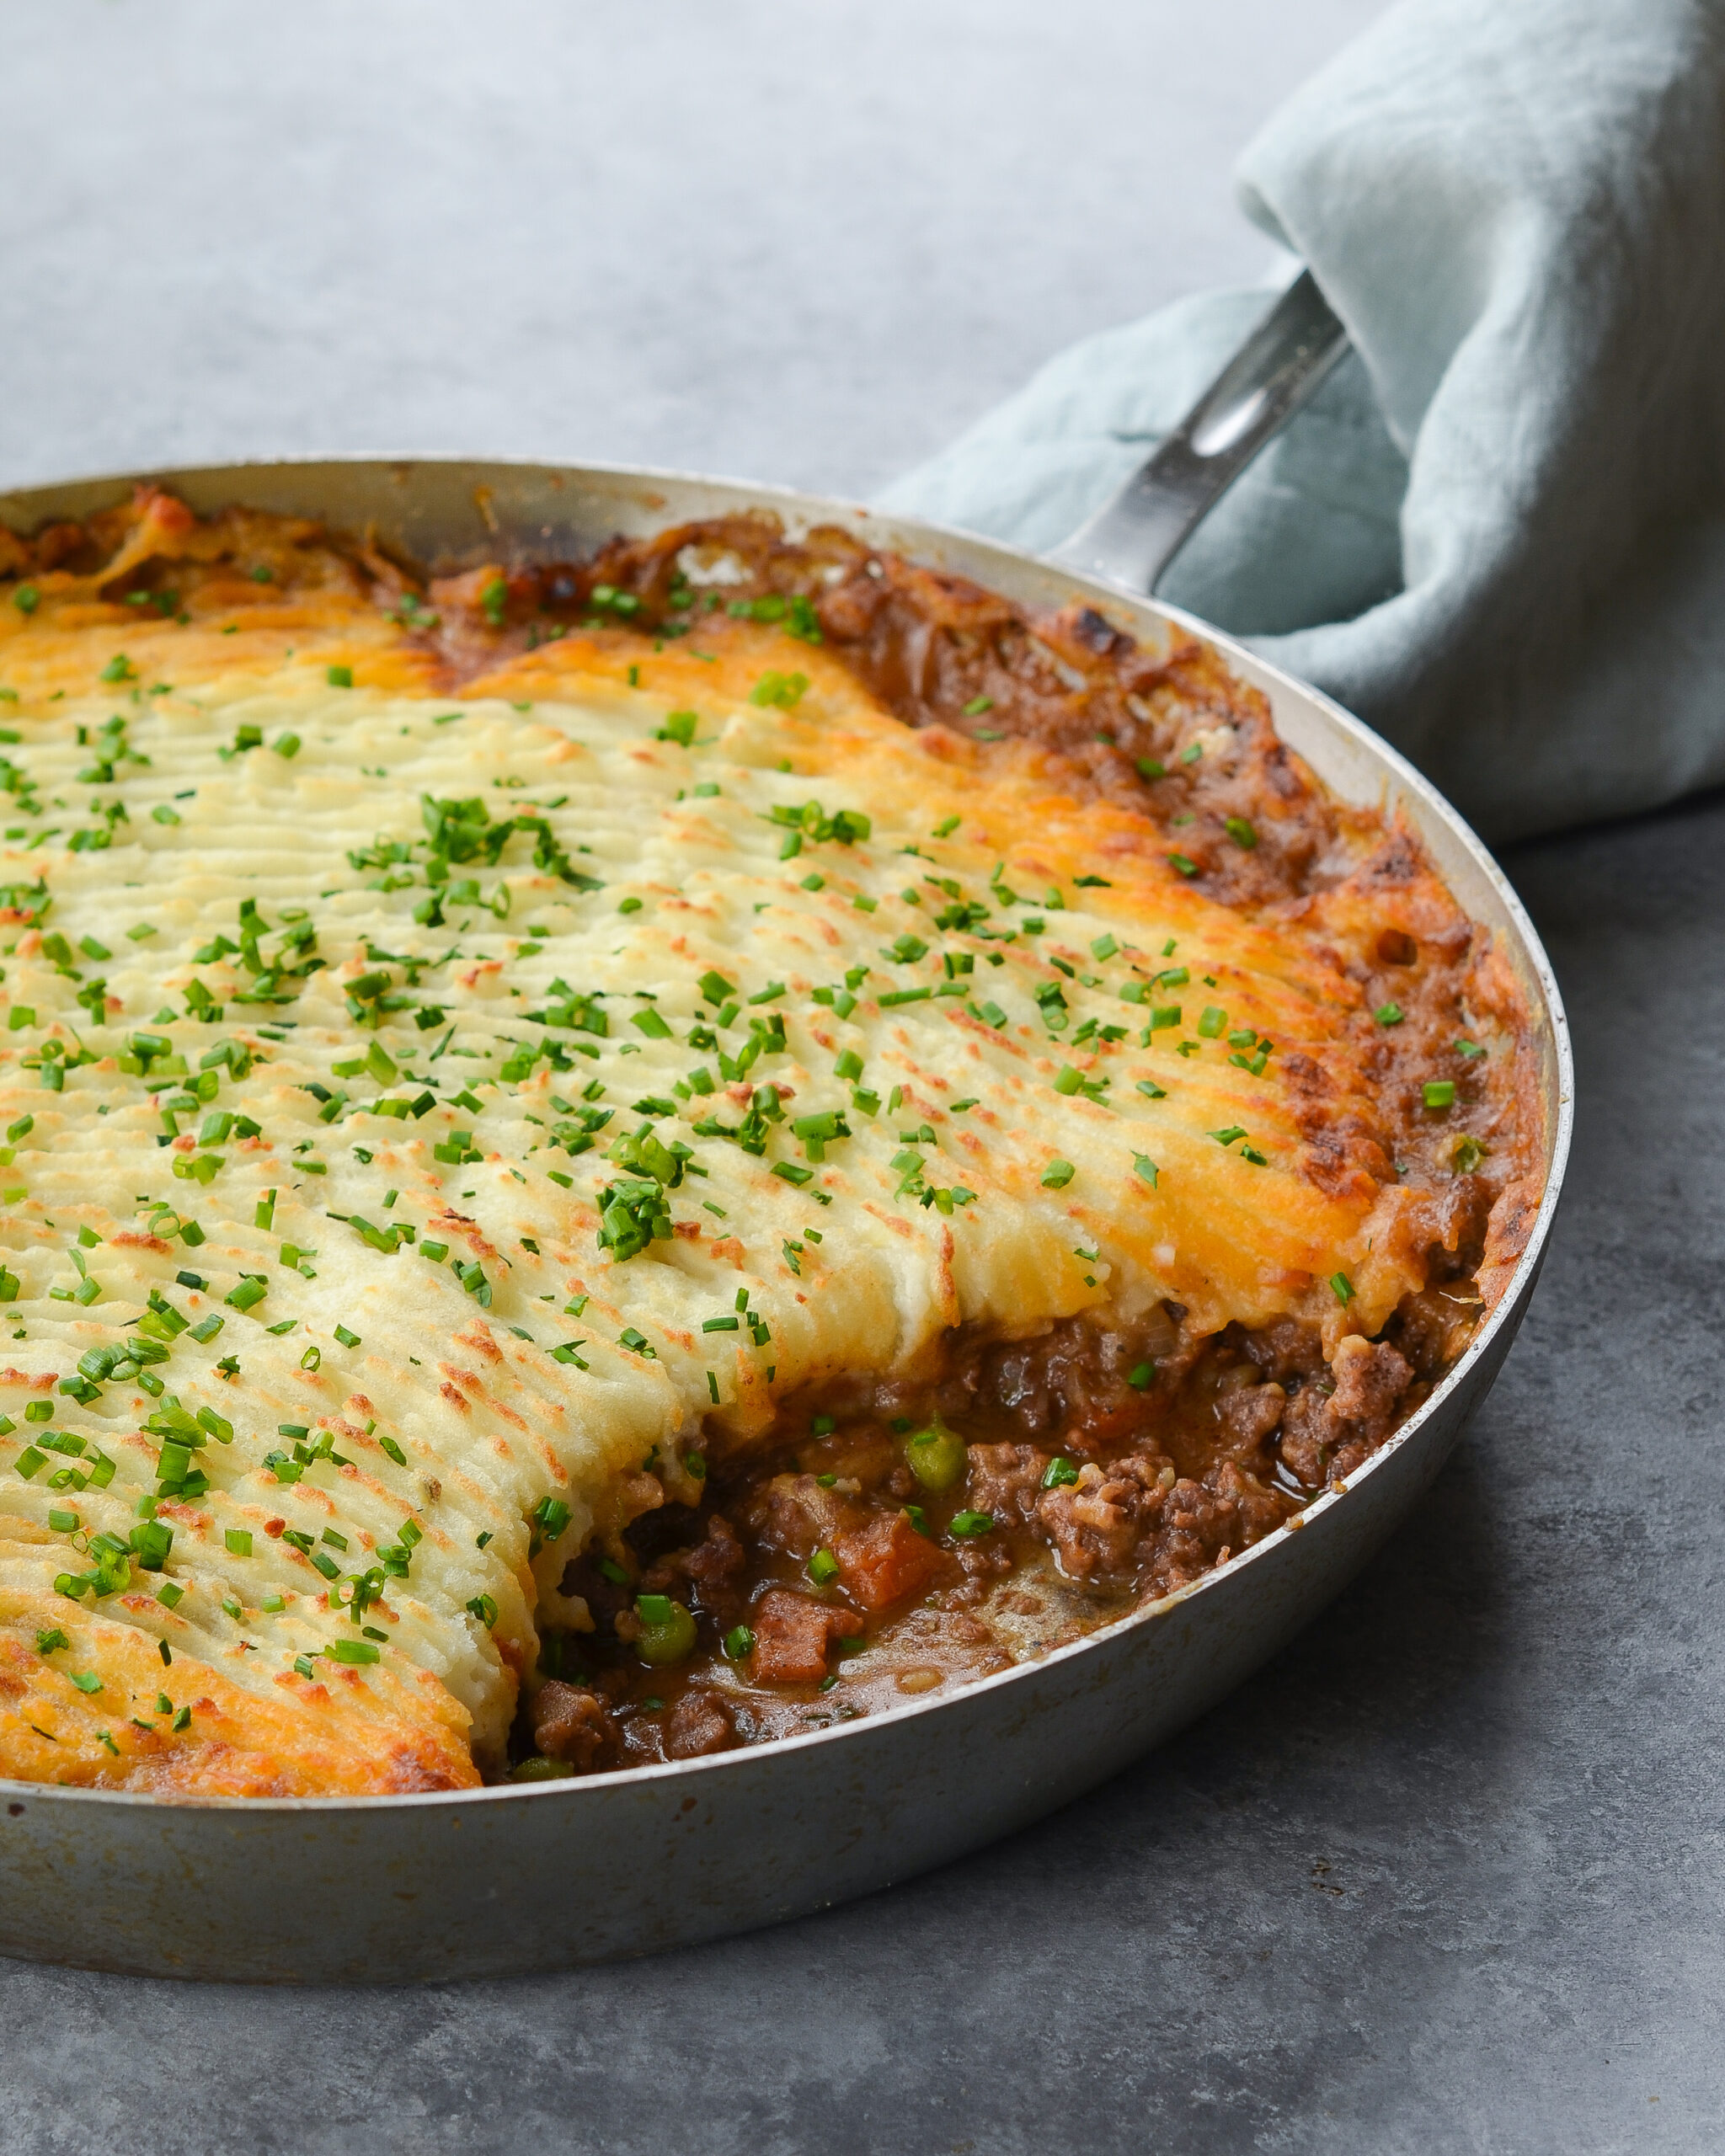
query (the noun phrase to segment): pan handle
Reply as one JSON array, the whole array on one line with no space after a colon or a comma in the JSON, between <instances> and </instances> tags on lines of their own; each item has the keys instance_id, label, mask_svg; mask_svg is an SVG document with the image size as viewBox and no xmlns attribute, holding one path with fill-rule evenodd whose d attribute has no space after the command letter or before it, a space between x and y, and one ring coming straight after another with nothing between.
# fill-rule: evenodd
<instances>
[{"instance_id":1,"label":"pan handle","mask_svg":"<svg viewBox=\"0 0 1725 2156\"><path fill-rule=\"evenodd\" d=\"M1268 441L1311 396L1348 349L1348 336L1307 270L1290 286L1178 425L1115 496L1047 558L1063 567L1141 595L1153 590L1163 571L1211 506Z\"/></svg>"}]
</instances>

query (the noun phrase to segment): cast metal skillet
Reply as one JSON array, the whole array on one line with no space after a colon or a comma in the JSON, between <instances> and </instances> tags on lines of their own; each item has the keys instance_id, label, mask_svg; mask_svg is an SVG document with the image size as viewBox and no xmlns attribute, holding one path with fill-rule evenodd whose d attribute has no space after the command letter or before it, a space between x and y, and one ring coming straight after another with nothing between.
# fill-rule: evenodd
<instances>
[{"instance_id":1,"label":"cast metal skillet","mask_svg":"<svg viewBox=\"0 0 1725 2156\"><path fill-rule=\"evenodd\" d=\"M1535 1230L1503 1301L1441 1387L1348 1485L1188 1589L1057 1652L935 1700L759 1748L584 1779L446 1794L377 1798L196 1800L0 1783L0 1952L146 1974L278 1982L440 1979L551 1968L670 1946L813 1910L915 1874L1063 1805L1198 1715L1269 1656L1347 1582L1404 1518L1435 1474L1500 1366L1532 1293L1556 1203L1570 1134L1571 1066L1562 1013L1549 964L1509 885L1460 818L1406 762L1338 706L1171 609L974 537L770 489L638 471L427 460L248 464L151 474L203 513L235 504L377 528L386 542L441 569L505 557L568 558L612 536L761 506L794 531L838 520L879 546L956 571L1035 609L1081 595L1153 647L1172 623L1205 634L1269 700L1279 731L1339 797L1407 814L1465 910L1498 932L1523 985L1542 1054L1546 1186ZM92 513L126 496L136 474L28 490L0 500L0 514L20 529Z\"/></svg>"}]
</instances>

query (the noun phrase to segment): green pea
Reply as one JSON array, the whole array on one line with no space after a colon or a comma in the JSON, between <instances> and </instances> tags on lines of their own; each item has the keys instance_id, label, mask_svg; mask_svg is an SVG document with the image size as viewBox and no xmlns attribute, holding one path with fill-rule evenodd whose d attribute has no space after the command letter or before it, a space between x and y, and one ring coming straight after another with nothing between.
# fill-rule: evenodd
<instances>
[{"instance_id":1,"label":"green pea","mask_svg":"<svg viewBox=\"0 0 1725 2156\"><path fill-rule=\"evenodd\" d=\"M643 1660L654 1667L669 1666L683 1661L693 1652L697 1639L695 1620L685 1604L660 1595L643 1595L636 1598L635 1613L643 1628L634 1646Z\"/></svg>"},{"instance_id":2,"label":"green pea","mask_svg":"<svg viewBox=\"0 0 1725 2156\"><path fill-rule=\"evenodd\" d=\"M511 1780L517 1782L531 1782L564 1778L572 1775L574 1770L568 1763L536 1754L523 1759L513 1769Z\"/></svg>"},{"instance_id":3,"label":"green pea","mask_svg":"<svg viewBox=\"0 0 1725 2156\"><path fill-rule=\"evenodd\" d=\"M928 1426L909 1435L905 1442L905 1458L919 1481L929 1491L938 1493L951 1488L965 1473L967 1460L964 1440L937 1415Z\"/></svg>"}]
</instances>

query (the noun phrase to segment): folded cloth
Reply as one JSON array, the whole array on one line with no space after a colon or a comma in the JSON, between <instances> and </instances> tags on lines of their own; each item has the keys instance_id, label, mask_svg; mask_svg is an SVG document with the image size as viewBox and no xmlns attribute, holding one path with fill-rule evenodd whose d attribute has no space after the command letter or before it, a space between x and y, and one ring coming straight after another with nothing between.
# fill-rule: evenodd
<instances>
[{"instance_id":1,"label":"folded cloth","mask_svg":"<svg viewBox=\"0 0 1725 2156\"><path fill-rule=\"evenodd\" d=\"M1652 805L1725 777L1725 8L1701 0L1403 0L1295 96L1246 151L1239 173L1247 213L1311 268L1351 335L1355 351L1204 521L1163 579L1160 594L1231 631L1349 706L1412 756L1489 836L1503 838ZM1268 302L1262 291L1203 295L1073 348L941 455L889 489L881 504L1043 550L1060 542L1129 475L1182 415Z\"/></svg>"}]
</instances>

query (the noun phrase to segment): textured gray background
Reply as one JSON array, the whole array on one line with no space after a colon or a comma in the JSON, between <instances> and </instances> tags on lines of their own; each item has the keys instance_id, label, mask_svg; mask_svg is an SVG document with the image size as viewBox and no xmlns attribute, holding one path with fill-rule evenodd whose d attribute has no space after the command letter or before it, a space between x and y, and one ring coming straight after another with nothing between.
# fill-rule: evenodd
<instances>
[{"instance_id":1,"label":"textured gray background","mask_svg":"<svg viewBox=\"0 0 1725 2156\"><path fill-rule=\"evenodd\" d=\"M1656 820L1519 851L1509 863L1548 939L1575 1017L1583 1107L1572 1192L1541 1291L1504 1376L1434 1497L1367 1577L1269 1670L1187 1737L1036 1831L874 1902L698 1952L570 1977L417 1992L252 1995L0 1964L0 2152L788 2152L1570 2151L1716 2148L1725 2136L1719 2043L1722 1678L1717 1310L1725 1241L1717 1090L1724 1043L1725 808L1716 799ZM1374 11L1373 0L1072 0L663 1L630 17L567 0L306 0L269 15L207 0L16 0L2 12L0 483L109 467L286 450L436 447L680 463L861 493L934 446L1062 342L1208 281L1256 275L1266 250L1230 207L1231 157L1275 99Z\"/></svg>"}]
</instances>

